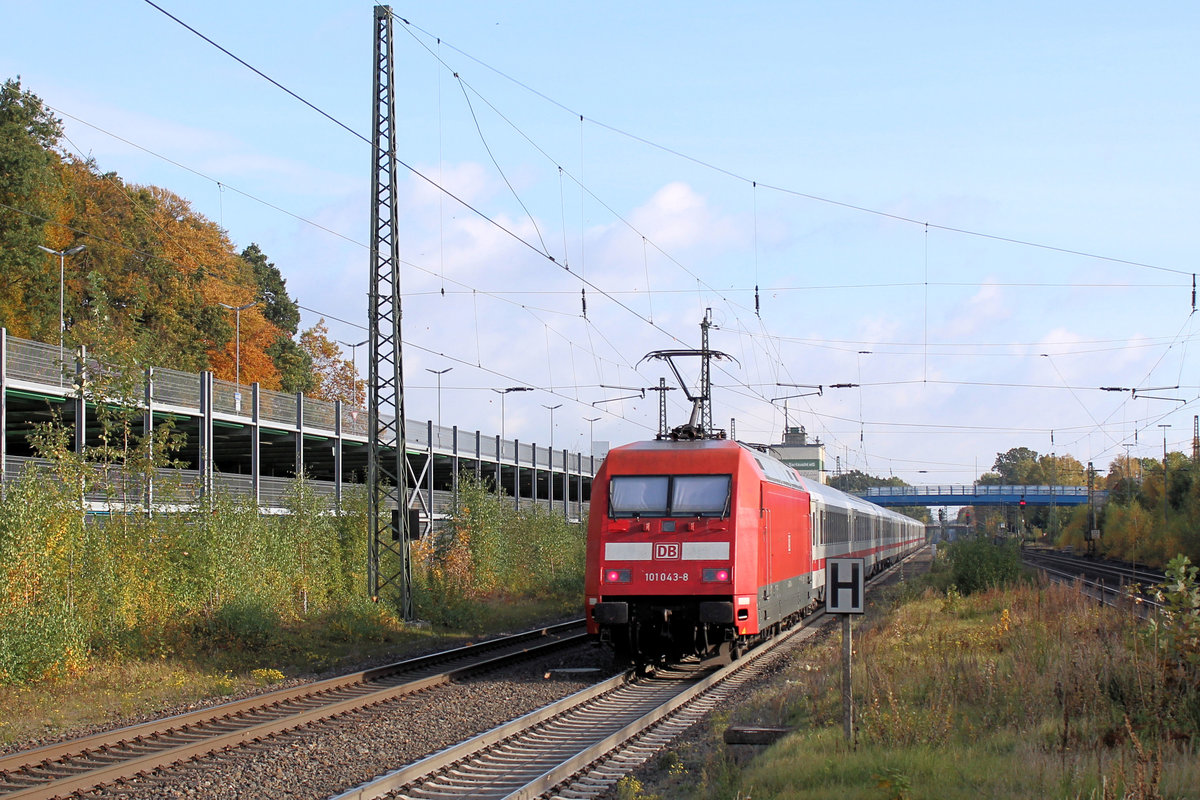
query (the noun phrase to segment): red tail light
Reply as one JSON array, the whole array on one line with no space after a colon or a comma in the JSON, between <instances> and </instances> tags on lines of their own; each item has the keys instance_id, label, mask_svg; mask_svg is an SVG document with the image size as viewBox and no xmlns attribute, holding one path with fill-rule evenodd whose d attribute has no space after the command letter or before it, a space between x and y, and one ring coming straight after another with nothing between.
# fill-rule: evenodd
<instances>
[{"instance_id":1,"label":"red tail light","mask_svg":"<svg viewBox=\"0 0 1200 800\"><path fill-rule=\"evenodd\" d=\"M610 584L623 583L629 583L631 580L631 570L627 569L609 569L604 572L605 582Z\"/></svg>"},{"instance_id":2,"label":"red tail light","mask_svg":"<svg viewBox=\"0 0 1200 800\"><path fill-rule=\"evenodd\" d=\"M705 568L702 572L702 582L709 582L729 583L731 580L731 572L729 568Z\"/></svg>"}]
</instances>

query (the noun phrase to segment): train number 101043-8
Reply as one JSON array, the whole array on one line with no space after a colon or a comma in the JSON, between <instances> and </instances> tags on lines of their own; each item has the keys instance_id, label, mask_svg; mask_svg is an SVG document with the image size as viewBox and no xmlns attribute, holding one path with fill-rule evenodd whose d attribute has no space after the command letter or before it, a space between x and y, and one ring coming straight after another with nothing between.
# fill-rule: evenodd
<instances>
[{"instance_id":1,"label":"train number 101043-8","mask_svg":"<svg viewBox=\"0 0 1200 800\"><path fill-rule=\"evenodd\" d=\"M647 582L686 582L690 579L687 572L647 572L645 578Z\"/></svg>"}]
</instances>

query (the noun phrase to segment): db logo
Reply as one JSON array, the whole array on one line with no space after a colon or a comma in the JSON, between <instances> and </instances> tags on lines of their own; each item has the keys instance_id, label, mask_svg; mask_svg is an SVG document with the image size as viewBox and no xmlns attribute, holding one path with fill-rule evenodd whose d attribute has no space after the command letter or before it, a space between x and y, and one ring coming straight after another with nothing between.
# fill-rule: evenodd
<instances>
[{"instance_id":1,"label":"db logo","mask_svg":"<svg viewBox=\"0 0 1200 800\"><path fill-rule=\"evenodd\" d=\"M678 560L681 555L681 545L678 543L659 542L661 543L655 543L653 556L655 560Z\"/></svg>"}]
</instances>

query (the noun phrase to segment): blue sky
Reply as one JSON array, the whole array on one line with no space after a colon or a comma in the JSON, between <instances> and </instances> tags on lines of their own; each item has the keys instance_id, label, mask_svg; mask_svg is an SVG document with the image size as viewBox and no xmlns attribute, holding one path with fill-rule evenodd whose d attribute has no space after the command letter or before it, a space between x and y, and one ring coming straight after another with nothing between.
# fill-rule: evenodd
<instances>
[{"instance_id":1,"label":"blue sky","mask_svg":"<svg viewBox=\"0 0 1200 800\"><path fill-rule=\"evenodd\" d=\"M507 435L547 445L553 404L555 447L585 448L591 416L596 439L619 443L651 435L657 423L657 398L606 402L669 376L662 365L638 363L651 350L699 346L699 320L712 308L712 346L737 358L715 370L714 419L746 441L778 441L789 384L862 384L787 401L789 419L828 443L829 462L920 483L969 481L1011 446L1068 454L1104 469L1118 453L1161 455L1163 423L1171 449L1189 451L1198 394L1191 292L1200 173L1197 147L1200 8L1191 3L811 3L807 2L604 4L445 2L395 5L400 158L481 211L486 220L410 174L401 182L406 398L410 419L437 418L437 393L430 369L442 369L442 421L494 434L501 427L497 388L521 384L540 389L506 398ZM67 149L132 182L169 187L227 230L238 248L255 241L281 269L310 326L324 315L336 340L365 339L370 152L366 144L260 78L142 0L52 3L0 0L8 35L0 52L0 76L16 76L66 120ZM371 136L372 3L159 2L160 6L356 131ZM1186 403L1099 391L1100 386L1180 388L1149 392ZM672 424L687 418L677 390L670 394ZM587 281L588 317L581 317L581 277Z\"/></svg>"}]
</instances>

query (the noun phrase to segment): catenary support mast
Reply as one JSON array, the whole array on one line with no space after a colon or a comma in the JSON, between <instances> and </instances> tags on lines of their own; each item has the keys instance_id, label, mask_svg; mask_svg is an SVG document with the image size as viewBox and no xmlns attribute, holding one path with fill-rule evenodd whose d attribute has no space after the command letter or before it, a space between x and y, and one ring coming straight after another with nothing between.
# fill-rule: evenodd
<instances>
[{"instance_id":1,"label":"catenary support mast","mask_svg":"<svg viewBox=\"0 0 1200 800\"><path fill-rule=\"evenodd\" d=\"M394 600L403 619L413 619L409 540L401 335L401 304L399 271L397 174L392 14L389 6L374 7L375 44L373 110L371 228L371 280L369 294L369 349L368 447L368 592L375 601L384 593Z\"/></svg>"}]
</instances>

